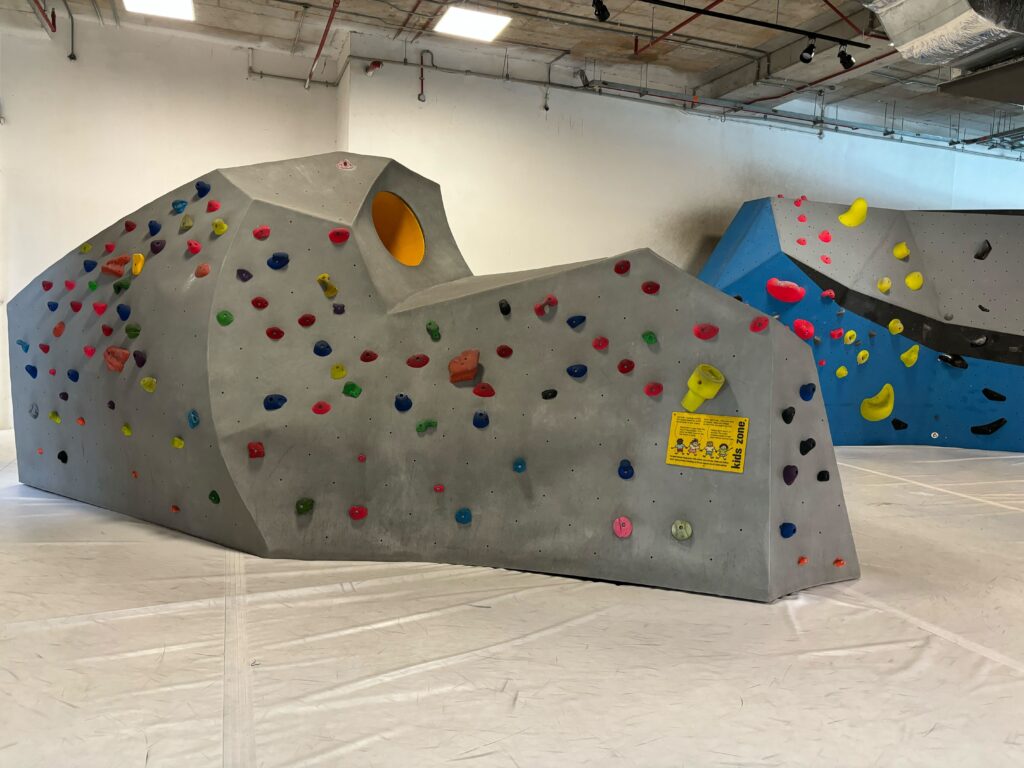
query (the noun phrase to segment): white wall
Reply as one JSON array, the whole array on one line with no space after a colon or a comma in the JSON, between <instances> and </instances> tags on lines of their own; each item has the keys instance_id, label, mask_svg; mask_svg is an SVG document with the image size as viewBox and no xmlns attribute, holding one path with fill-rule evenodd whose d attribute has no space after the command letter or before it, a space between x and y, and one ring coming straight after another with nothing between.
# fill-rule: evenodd
<instances>
[{"instance_id":1,"label":"white wall","mask_svg":"<svg viewBox=\"0 0 1024 768\"><path fill-rule=\"evenodd\" d=\"M336 143L337 89L315 88L307 93L300 83L269 79L246 79L248 53L243 48L140 29L104 27L81 21L77 26L78 62L68 62L65 41L30 38L0 31L0 101L7 124L0 126L0 290L4 302L49 264L111 222L187 180L215 168L333 151ZM1 345L0 427L9 411L6 316L3 312Z\"/></svg>"},{"instance_id":2,"label":"white wall","mask_svg":"<svg viewBox=\"0 0 1024 768\"><path fill-rule=\"evenodd\" d=\"M481 275L612 255L635 247L648 246L681 266L697 269L744 200L781 193L843 203L861 195L877 206L904 208L1024 208L1024 163L836 134L824 137L699 117L663 107L559 90L549 92L550 112L542 111L544 88L426 70L426 103L417 101L419 69L387 64L369 79L355 61L350 68L348 150L390 156L441 184L452 229L472 270Z\"/></svg>"}]
</instances>

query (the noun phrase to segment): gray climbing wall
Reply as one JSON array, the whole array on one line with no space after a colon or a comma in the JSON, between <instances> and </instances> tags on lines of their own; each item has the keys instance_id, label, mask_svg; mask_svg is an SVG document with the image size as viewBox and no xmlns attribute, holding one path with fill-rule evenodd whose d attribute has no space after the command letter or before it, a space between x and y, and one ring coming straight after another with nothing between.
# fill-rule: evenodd
<instances>
[{"instance_id":1,"label":"gray climbing wall","mask_svg":"<svg viewBox=\"0 0 1024 768\"><path fill-rule=\"evenodd\" d=\"M164 196L111 226L45 271L9 304L15 422L21 481L253 553L279 557L442 561L582 576L767 601L810 586L858 577L859 571L811 352L789 329L689 276L649 251L528 272L472 277L446 224L439 187L387 159L335 154L213 172ZM372 212L380 192L394 193L414 212L426 246L419 266L398 263L394 241ZM700 363L718 368L727 380L716 397L701 404L686 431L669 434L690 376ZM448 362L471 348L479 351L479 366L456 385L450 382ZM123 254L129 257L124 277L104 273L104 265ZM146 257L137 276L130 270L135 252ZM220 235L210 230L215 219L228 225Z\"/></svg>"}]
</instances>

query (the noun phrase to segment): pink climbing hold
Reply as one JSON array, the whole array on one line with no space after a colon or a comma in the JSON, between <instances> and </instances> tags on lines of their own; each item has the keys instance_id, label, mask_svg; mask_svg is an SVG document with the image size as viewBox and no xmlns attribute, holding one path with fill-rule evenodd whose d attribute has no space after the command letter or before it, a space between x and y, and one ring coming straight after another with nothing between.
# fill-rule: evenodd
<instances>
[{"instance_id":1,"label":"pink climbing hold","mask_svg":"<svg viewBox=\"0 0 1024 768\"><path fill-rule=\"evenodd\" d=\"M496 354L500 357L506 359L512 356L513 350L510 346L503 344L498 346L496 350Z\"/></svg>"},{"instance_id":2,"label":"pink climbing hold","mask_svg":"<svg viewBox=\"0 0 1024 768\"><path fill-rule=\"evenodd\" d=\"M613 533L619 538L627 538L631 535L633 528L632 523L628 517L624 516L620 516L613 521Z\"/></svg>"},{"instance_id":3,"label":"pink climbing hold","mask_svg":"<svg viewBox=\"0 0 1024 768\"><path fill-rule=\"evenodd\" d=\"M835 328L830 331L830 337L833 339L841 339L844 335L844 328Z\"/></svg>"},{"instance_id":4,"label":"pink climbing hold","mask_svg":"<svg viewBox=\"0 0 1024 768\"><path fill-rule=\"evenodd\" d=\"M830 300L834 300L836 296L834 289L827 289L821 292L821 296L823 299Z\"/></svg>"},{"instance_id":5,"label":"pink climbing hold","mask_svg":"<svg viewBox=\"0 0 1024 768\"><path fill-rule=\"evenodd\" d=\"M278 327L270 327L266 329L266 335L272 340L279 340L285 336L284 331Z\"/></svg>"},{"instance_id":6,"label":"pink climbing hold","mask_svg":"<svg viewBox=\"0 0 1024 768\"><path fill-rule=\"evenodd\" d=\"M256 296L251 300L251 304L254 308L258 310L262 310L268 307L269 303L267 299L261 296Z\"/></svg>"},{"instance_id":7,"label":"pink climbing hold","mask_svg":"<svg viewBox=\"0 0 1024 768\"><path fill-rule=\"evenodd\" d=\"M366 506L354 505L349 508L348 513L350 518L357 521L366 518L368 514L368 510Z\"/></svg>"},{"instance_id":8,"label":"pink climbing hold","mask_svg":"<svg viewBox=\"0 0 1024 768\"><path fill-rule=\"evenodd\" d=\"M631 360L627 358L622 360L617 364L617 368L619 372L623 374L627 374L634 370L636 364Z\"/></svg>"},{"instance_id":9,"label":"pink climbing hold","mask_svg":"<svg viewBox=\"0 0 1024 768\"><path fill-rule=\"evenodd\" d=\"M305 328L311 327L316 321L315 315L307 313L300 316L297 321L299 325Z\"/></svg>"},{"instance_id":10,"label":"pink climbing hold","mask_svg":"<svg viewBox=\"0 0 1024 768\"><path fill-rule=\"evenodd\" d=\"M379 355L375 352L368 349L363 351L360 355L360 361L364 363L372 362L378 359Z\"/></svg>"},{"instance_id":11,"label":"pink climbing hold","mask_svg":"<svg viewBox=\"0 0 1024 768\"><path fill-rule=\"evenodd\" d=\"M750 332L759 333L765 330L769 324L769 318L765 316L761 315L756 317L750 322L749 328Z\"/></svg>"},{"instance_id":12,"label":"pink climbing hold","mask_svg":"<svg viewBox=\"0 0 1024 768\"><path fill-rule=\"evenodd\" d=\"M496 394L494 388L489 384L485 382L481 382L472 389L473 393L479 397L486 398L492 397Z\"/></svg>"},{"instance_id":13,"label":"pink climbing hold","mask_svg":"<svg viewBox=\"0 0 1024 768\"><path fill-rule=\"evenodd\" d=\"M220 209L221 205L218 200L210 200L207 205L206 210L209 213L215 212Z\"/></svg>"},{"instance_id":14,"label":"pink climbing hold","mask_svg":"<svg viewBox=\"0 0 1024 768\"><path fill-rule=\"evenodd\" d=\"M111 253L115 250L116 244L113 242L107 242L104 247L106 253Z\"/></svg>"},{"instance_id":15,"label":"pink climbing hold","mask_svg":"<svg viewBox=\"0 0 1024 768\"><path fill-rule=\"evenodd\" d=\"M647 281L642 284L641 288L644 293L650 295L655 295L659 292L661 287L659 283L655 281Z\"/></svg>"},{"instance_id":16,"label":"pink climbing hold","mask_svg":"<svg viewBox=\"0 0 1024 768\"><path fill-rule=\"evenodd\" d=\"M824 243L830 243L832 239L831 233L827 230L823 230L818 236L820 241Z\"/></svg>"},{"instance_id":17,"label":"pink climbing hold","mask_svg":"<svg viewBox=\"0 0 1024 768\"><path fill-rule=\"evenodd\" d=\"M814 335L814 328L813 324L806 320L802 319L795 319L792 326L797 336L804 340L810 340Z\"/></svg>"},{"instance_id":18,"label":"pink climbing hold","mask_svg":"<svg viewBox=\"0 0 1024 768\"><path fill-rule=\"evenodd\" d=\"M429 356L419 353L411 356L407 359L406 363L408 367L419 369L425 366L429 363Z\"/></svg>"},{"instance_id":19,"label":"pink climbing hold","mask_svg":"<svg viewBox=\"0 0 1024 768\"><path fill-rule=\"evenodd\" d=\"M79 301L70 301L70 307L74 313L78 313L82 308L82 303Z\"/></svg>"},{"instance_id":20,"label":"pink climbing hold","mask_svg":"<svg viewBox=\"0 0 1024 768\"><path fill-rule=\"evenodd\" d=\"M75 281L70 280L66 280L64 283L65 287L68 291L73 291L76 285Z\"/></svg>"},{"instance_id":21,"label":"pink climbing hold","mask_svg":"<svg viewBox=\"0 0 1024 768\"><path fill-rule=\"evenodd\" d=\"M628 274L631 268L631 261L624 259L616 262L614 266L614 270L616 274L620 275L624 275Z\"/></svg>"},{"instance_id":22,"label":"pink climbing hold","mask_svg":"<svg viewBox=\"0 0 1024 768\"><path fill-rule=\"evenodd\" d=\"M258 441L248 442L247 447L248 455L250 459L265 458L265 449L263 443Z\"/></svg>"},{"instance_id":23,"label":"pink climbing hold","mask_svg":"<svg viewBox=\"0 0 1024 768\"><path fill-rule=\"evenodd\" d=\"M592 346L595 350L599 351L603 351L607 349L609 345L609 340L605 337L599 336L594 338L592 342Z\"/></svg>"},{"instance_id":24,"label":"pink climbing hold","mask_svg":"<svg viewBox=\"0 0 1024 768\"><path fill-rule=\"evenodd\" d=\"M660 396L664 389L662 384L658 382L649 382L644 387L644 392L647 396L652 398Z\"/></svg>"},{"instance_id":25,"label":"pink climbing hold","mask_svg":"<svg viewBox=\"0 0 1024 768\"><path fill-rule=\"evenodd\" d=\"M771 297L787 303L795 303L803 299L806 292L805 288L793 282L780 280L772 276L766 283L766 290Z\"/></svg>"},{"instance_id":26,"label":"pink climbing hold","mask_svg":"<svg viewBox=\"0 0 1024 768\"><path fill-rule=\"evenodd\" d=\"M797 245L802 246L806 246L807 242L806 238L801 237L796 240Z\"/></svg>"},{"instance_id":27,"label":"pink climbing hold","mask_svg":"<svg viewBox=\"0 0 1024 768\"><path fill-rule=\"evenodd\" d=\"M210 274L211 268L208 263L201 263L195 268L194 274L196 278L202 278Z\"/></svg>"},{"instance_id":28,"label":"pink climbing hold","mask_svg":"<svg viewBox=\"0 0 1024 768\"><path fill-rule=\"evenodd\" d=\"M830 256L826 255L822 255L821 254L820 259L823 263L827 265L832 263L832 260Z\"/></svg>"},{"instance_id":29,"label":"pink climbing hold","mask_svg":"<svg viewBox=\"0 0 1024 768\"><path fill-rule=\"evenodd\" d=\"M87 358L92 358L96 351L95 347L87 345L83 347L83 351Z\"/></svg>"},{"instance_id":30,"label":"pink climbing hold","mask_svg":"<svg viewBox=\"0 0 1024 768\"><path fill-rule=\"evenodd\" d=\"M202 250L202 246L199 242L195 240L189 239L186 244L188 250L191 255L196 255Z\"/></svg>"},{"instance_id":31,"label":"pink climbing hold","mask_svg":"<svg viewBox=\"0 0 1024 768\"><path fill-rule=\"evenodd\" d=\"M804 214L800 214L797 218L797 220L801 223L806 223L807 221L807 216Z\"/></svg>"},{"instance_id":32,"label":"pink climbing hold","mask_svg":"<svg viewBox=\"0 0 1024 768\"><path fill-rule=\"evenodd\" d=\"M802 198L798 198L794 200L794 205L798 207L802 206L802 202L803 202Z\"/></svg>"},{"instance_id":33,"label":"pink climbing hold","mask_svg":"<svg viewBox=\"0 0 1024 768\"><path fill-rule=\"evenodd\" d=\"M325 401L318 401L312 406L312 410L314 414L321 415L327 414L331 409L331 405Z\"/></svg>"},{"instance_id":34,"label":"pink climbing hold","mask_svg":"<svg viewBox=\"0 0 1024 768\"><path fill-rule=\"evenodd\" d=\"M709 323L698 323L693 326L693 333L698 339L705 340L710 340L714 338L718 335L719 329L716 325Z\"/></svg>"},{"instance_id":35,"label":"pink climbing hold","mask_svg":"<svg viewBox=\"0 0 1024 768\"><path fill-rule=\"evenodd\" d=\"M43 280L41 284L43 291L46 292L50 291L53 287L53 283L48 280Z\"/></svg>"},{"instance_id":36,"label":"pink climbing hold","mask_svg":"<svg viewBox=\"0 0 1024 768\"><path fill-rule=\"evenodd\" d=\"M135 230L137 226L135 222L130 220L125 220L124 224L124 228L126 232L131 232Z\"/></svg>"},{"instance_id":37,"label":"pink climbing hold","mask_svg":"<svg viewBox=\"0 0 1024 768\"><path fill-rule=\"evenodd\" d=\"M270 236L271 230L268 225L260 225L251 230L254 238L261 241L266 240Z\"/></svg>"},{"instance_id":38,"label":"pink climbing hold","mask_svg":"<svg viewBox=\"0 0 1024 768\"><path fill-rule=\"evenodd\" d=\"M92 305L93 310L97 316L102 315L106 310L108 305L104 302L94 302Z\"/></svg>"},{"instance_id":39,"label":"pink climbing hold","mask_svg":"<svg viewBox=\"0 0 1024 768\"><path fill-rule=\"evenodd\" d=\"M334 228L329 231L328 235L330 242L337 245L339 244L343 244L349 240L350 236L350 231L346 228L341 227L337 228Z\"/></svg>"}]
</instances>

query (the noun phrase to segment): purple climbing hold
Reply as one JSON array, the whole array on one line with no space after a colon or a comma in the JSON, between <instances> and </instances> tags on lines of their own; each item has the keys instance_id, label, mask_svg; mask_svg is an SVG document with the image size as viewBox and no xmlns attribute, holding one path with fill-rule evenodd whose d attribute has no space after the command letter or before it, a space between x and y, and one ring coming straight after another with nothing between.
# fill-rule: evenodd
<instances>
[{"instance_id":1,"label":"purple climbing hold","mask_svg":"<svg viewBox=\"0 0 1024 768\"><path fill-rule=\"evenodd\" d=\"M147 356L145 352L141 350L137 350L133 352L133 358L138 368L143 368L147 360Z\"/></svg>"},{"instance_id":2,"label":"purple climbing hold","mask_svg":"<svg viewBox=\"0 0 1024 768\"><path fill-rule=\"evenodd\" d=\"M341 315L345 313L345 305L341 303L333 303L333 313L337 315Z\"/></svg>"},{"instance_id":3,"label":"purple climbing hold","mask_svg":"<svg viewBox=\"0 0 1024 768\"><path fill-rule=\"evenodd\" d=\"M166 244L166 241L162 239L153 239L150 244L150 249L153 254L159 254L164 248Z\"/></svg>"},{"instance_id":4,"label":"purple climbing hold","mask_svg":"<svg viewBox=\"0 0 1024 768\"><path fill-rule=\"evenodd\" d=\"M793 465L788 465L783 468L783 476L784 482L788 485L792 485L795 481L798 475L798 468Z\"/></svg>"},{"instance_id":5,"label":"purple climbing hold","mask_svg":"<svg viewBox=\"0 0 1024 768\"><path fill-rule=\"evenodd\" d=\"M251 272L245 269L236 269L236 275L237 279L242 282L247 282L252 279L253 276Z\"/></svg>"}]
</instances>

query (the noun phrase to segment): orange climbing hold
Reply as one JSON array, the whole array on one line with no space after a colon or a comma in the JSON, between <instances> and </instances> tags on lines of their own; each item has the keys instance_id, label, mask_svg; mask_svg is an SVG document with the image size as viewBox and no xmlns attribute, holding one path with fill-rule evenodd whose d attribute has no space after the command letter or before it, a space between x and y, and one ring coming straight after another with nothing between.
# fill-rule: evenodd
<instances>
[{"instance_id":1,"label":"orange climbing hold","mask_svg":"<svg viewBox=\"0 0 1024 768\"><path fill-rule=\"evenodd\" d=\"M467 381L471 381L476 377L479 364L479 350L474 349L464 351L455 357L448 363L449 379L452 384Z\"/></svg>"},{"instance_id":2,"label":"orange climbing hold","mask_svg":"<svg viewBox=\"0 0 1024 768\"><path fill-rule=\"evenodd\" d=\"M53 333L54 337L59 338L62 336L65 330L65 324L62 320L54 326Z\"/></svg>"},{"instance_id":3,"label":"orange climbing hold","mask_svg":"<svg viewBox=\"0 0 1024 768\"><path fill-rule=\"evenodd\" d=\"M196 278L202 278L210 274L211 268L208 263L200 263L196 268L194 272Z\"/></svg>"},{"instance_id":4,"label":"orange climbing hold","mask_svg":"<svg viewBox=\"0 0 1024 768\"><path fill-rule=\"evenodd\" d=\"M101 266L101 272L118 278L124 277L125 267L131 259L130 255L124 254L108 260Z\"/></svg>"},{"instance_id":5,"label":"orange climbing hold","mask_svg":"<svg viewBox=\"0 0 1024 768\"><path fill-rule=\"evenodd\" d=\"M130 356L129 350L123 348L111 346L107 348L104 353L104 361L108 369L113 372L122 372L125 364Z\"/></svg>"}]
</instances>

